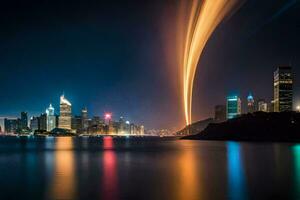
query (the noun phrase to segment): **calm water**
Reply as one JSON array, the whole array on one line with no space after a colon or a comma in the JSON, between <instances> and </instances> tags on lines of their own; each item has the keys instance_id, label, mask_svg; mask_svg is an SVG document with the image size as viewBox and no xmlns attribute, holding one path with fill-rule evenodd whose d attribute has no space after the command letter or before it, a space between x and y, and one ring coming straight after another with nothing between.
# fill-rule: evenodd
<instances>
[{"instance_id":1,"label":"calm water","mask_svg":"<svg viewBox=\"0 0 300 200\"><path fill-rule=\"evenodd\" d=\"M63 137L59 138L0 138L0 199L106 199L110 200L119 199L168 199L182 200L205 199L300 199L300 145L290 144L264 143L264 144L228 142L185 141L173 139L147 138L113 139L109 137L101 138L78 138Z\"/></svg>"}]
</instances>

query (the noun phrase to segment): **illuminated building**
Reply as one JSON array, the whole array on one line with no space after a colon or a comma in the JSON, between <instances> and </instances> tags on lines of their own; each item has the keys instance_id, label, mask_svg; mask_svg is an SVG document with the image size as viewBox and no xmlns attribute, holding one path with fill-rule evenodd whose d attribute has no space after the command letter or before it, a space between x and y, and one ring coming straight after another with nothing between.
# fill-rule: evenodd
<instances>
[{"instance_id":1,"label":"illuminated building","mask_svg":"<svg viewBox=\"0 0 300 200\"><path fill-rule=\"evenodd\" d=\"M136 127L132 122L130 125L130 135L135 135L136 133Z\"/></svg>"},{"instance_id":2,"label":"illuminated building","mask_svg":"<svg viewBox=\"0 0 300 200\"><path fill-rule=\"evenodd\" d=\"M126 127L125 121L123 117L120 117L119 122L118 132L122 134L126 133L125 132L125 125Z\"/></svg>"},{"instance_id":3,"label":"illuminated building","mask_svg":"<svg viewBox=\"0 0 300 200\"><path fill-rule=\"evenodd\" d=\"M103 119L100 119L102 118L98 116L94 116L91 121L91 124L95 126L96 124L96 126L100 125L104 125L104 123Z\"/></svg>"},{"instance_id":4,"label":"illuminated building","mask_svg":"<svg viewBox=\"0 0 300 200\"><path fill-rule=\"evenodd\" d=\"M226 111L227 119L231 119L236 117L241 114L241 101L239 97L237 96L228 96L227 99Z\"/></svg>"},{"instance_id":5,"label":"illuminated building","mask_svg":"<svg viewBox=\"0 0 300 200\"><path fill-rule=\"evenodd\" d=\"M82 131L82 116L74 116L73 118L72 116L71 125L72 130L75 130L77 134L80 134Z\"/></svg>"},{"instance_id":6,"label":"illuminated building","mask_svg":"<svg viewBox=\"0 0 300 200\"><path fill-rule=\"evenodd\" d=\"M144 135L145 129L144 131L144 126L142 124L140 127L140 135Z\"/></svg>"},{"instance_id":7,"label":"illuminated building","mask_svg":"<svg viewBox=\"0 0 300 200\"><path fill-rule=\"evenodd\" d=\"M270 102L269 109L268 108L269 112L274 112L274 103L275 105L274 100L273 100Z\"/></svg>"},{"instance_id":8,"label":"illuminated building","mask_svg":"<svg viewBox=\"0 0 300 200\"><path fill-rule=\"evenodd\" d=\"M21 112L20 127L21 129L25 129L28 128L28 117L27 112Z\"/></svg>"},{"instance_id":9,"label":"illuminated building","mask_svg":"<svg viewBox=\"0 0 300 200\"><path fill-rule=\"evenodd\" d=\"M52 129L56 128L56 117L54 113L54 109L52 105L50 104L48 108L46 110L47 119L46 120L46 130L49 131L54 130Z\"/></svg>"},{"instance_id":10,"label":"illuminated building","mask_svg":"<svg viewBox=\"0 0 300 200\"><path fill-rule=\"evenodd\" d=\"M105 121L105 124L109 125L112 119L112 114L110 113L105 113L104 117Z\"/></svg>"},{"instance_id":11,"label":"illuminated building","mask_svg":"<svg viewBox=\"0 0 300 200\"><path fill-rule=\"evenodd\" d=\"M30 122L30 128L32 131L33 132L37 130L39 130L39 117L31 117Z\"/></svg>"},{"instance_id":12,"label":"illuminated building","mask_svg":"<svg viewBox=\"0 0 300 200\"><path fill-rule=\"evenodd\" d=\"M83 108L85 109L82 109L81 113L82 121L82 126L83 132L86 132L89 126L88 112L87 108Z\"/></svg>"},{"instance_id":13,"label":"illuminated building","mask_svg":"<svg viewBox=\"0 0 300 200\"><path fill-rule=\"evenodd\" d=\"M45 113L43 114L41 114L39 118L39 130L46 131L47 129L47 114Z\"/></svg>"},{"instance_id":14,"label":"illuminated building","mask_svg":"<svg viewBox=\"0 0 300 200\"><path fill-rule=\"evenodd\" d=\"M250 92L247 98L247 112L249 113L253 113L255 110L254 98L253 97L251 93Z\"/></svg>"},{"instance_id":15,"label":"illuminated building","mask_svg":"<svg viewBox=\"0 0 300 200\"><path fill-rule=\"evenodd\" d=\"M62 95L60 98L60 109L59 124L59 128L71 130L71 103Z\"/></svg>"},{"instance_id":16,"label":"illuminated building","mask_svg":"<svg viewBox=\"0 0 300 200\"><path fill-rule=\"evenodd\" d=\"M267 112L268 112L268 104L266 103L264 99L261 99L257 101L257 103L258 111Z\"/></svg>"},{"instance_id":17,"label":"illuminated building","mask_svg":"<svg viewBox=\"0 0 300 200\"><path fill-rule=\"evenodd\" d=\"M130 123L131 122L127 121L125 123L124 133L126 134L130 134Z\"/></svg>"},{"instance_id":18,"label":"illuminated building","mask_svg":"<svg viewBox=\"0 0 300 200\"><path fill-rule=\"evenodd\" d=\"M113 122L111 121L110 120L108 127L108 134L114 134L115 132L115 127Z\"/></svg>"},{"instance_id":19,"label":"illuminated building","mask_svg":"<svg viewBox=\"0 0 300 200\"><path fill-rule=\"evenodd\" d=\"M289 66L282 66L277 68L277 69L274 73L274 112L292 111L293 105L293 85L292 68Z\"/></svg>"},{"instance_id":20,"label":"illuminated building","mask_svg":"<svg viewBox=\"0 0 300 200\"><path fill-rule=\"evenodd\" d=\"M11 119L5 118L4 121L4 128L6 133L16 133L16 132L19 127L19 119Z\"/></svg>"},{"instance_id":21,"label":"illuminated building","mask_svg":"<svg viewBox=\"0 0 300 200\"><path fill-rule=\"evenodd\" d=\"M226 106L224 105L216 105L215 108L215 116L214 120L217 122L222 122L226 120Z\"/></svg>"}]
</instances>

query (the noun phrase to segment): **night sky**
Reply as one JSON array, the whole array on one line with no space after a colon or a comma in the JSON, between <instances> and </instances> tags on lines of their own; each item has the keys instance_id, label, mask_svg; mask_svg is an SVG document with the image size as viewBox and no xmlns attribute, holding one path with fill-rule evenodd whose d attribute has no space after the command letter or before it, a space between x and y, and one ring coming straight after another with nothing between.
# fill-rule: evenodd
<instances>
[{"instance_id":1,"label":"night sky","mask_svg":"<svg viewBox=\"0 0 300 200\"><path fill-rule=\"evenodd\" d=\"M174 0L140 1L103 1L96 0L90 1L35 0L3 1L0 6L0 91L0 116L17 116L20 111L28 111L30 115L37 115L44 111L51 102L59 112L59 97L63 92L73 105L73 114L79 114L82 107L87 106L90 116L101 115L106 111L112 112L115 117L123 116L129 120L142 124L149 128L181 127L184 123L178 68L176 64L176 27L179 2ZM300 0L248 0L235 13L220 24L210 39L205 49L198 67L194 89L193 120L203 119L213 115L213 107L217 104L224 104L226 94L239 94L245 102L247 93L252 92L255 98L264 98L270 102L272 95L272 76L276 66L292 64L295 75L295 103L300 102L300 74Z\"/></svg>"}]
</instances>

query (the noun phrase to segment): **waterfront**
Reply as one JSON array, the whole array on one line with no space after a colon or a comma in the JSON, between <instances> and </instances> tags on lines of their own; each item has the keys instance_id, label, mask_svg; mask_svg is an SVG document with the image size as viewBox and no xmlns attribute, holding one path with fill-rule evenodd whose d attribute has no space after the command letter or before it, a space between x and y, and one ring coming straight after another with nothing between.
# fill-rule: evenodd
<instances>
[{"instance_id":1,"label":"waterfront","mask_svg":"<svg viewBox=\"0 0 300 200\"><path fill-rule=\"evenodd\" d=\"M123 199L250 199L300 199L300 145L284 143L247 143L179 140L172 138L114 138L110 137L88 138L81 137L32 138L0 137L0 186L2 199Z\"/></svg>"}]
</instances>

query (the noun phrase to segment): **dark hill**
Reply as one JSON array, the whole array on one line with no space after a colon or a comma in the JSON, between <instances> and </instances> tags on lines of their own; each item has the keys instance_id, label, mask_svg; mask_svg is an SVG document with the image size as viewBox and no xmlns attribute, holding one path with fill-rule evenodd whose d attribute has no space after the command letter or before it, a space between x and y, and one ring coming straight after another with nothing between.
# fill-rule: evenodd
<instances>
[{"instance_id":1,"label":"dark hill","mask_svg":"<svg viewBox=\"0 0 300 200\"><path fill-rule=\"evenodd\" d=\"M292 112L270 113L261 112L257 112L252 114L246 114L234 119L229 120L225 122L217 124L213 123L209 124L204 130L197 134L189 136L183 137L183 139L215 140L225 140L248 141L266 141L289 142L300 142L300 113Z\"/></svg>"}]
</instances>

